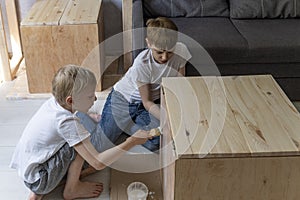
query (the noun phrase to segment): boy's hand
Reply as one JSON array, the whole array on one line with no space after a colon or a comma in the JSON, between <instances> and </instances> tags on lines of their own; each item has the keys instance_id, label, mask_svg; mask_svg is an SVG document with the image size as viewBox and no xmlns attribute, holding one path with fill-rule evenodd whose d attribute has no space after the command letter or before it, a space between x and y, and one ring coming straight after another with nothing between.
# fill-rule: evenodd
<instances>
[{"instance_id":1,"label":"boy's hand","mask_svg":"<svg viewBox=\"0 0 300 200\"><path fill-rule=\"evenodd\" d=\"M89 113L89 115L95 122L99 122L101 118L101 115L97 113Z\"/></svg>"},{"instance_id":2,"label":"boy's hand","mask_svg":"<svg viewBox=\"0 0 300 200\"><path fill-rule=\"evenodd\" d=\"M139 130L135 132L132 136L127 139L128 140L136 145L144 144L147 140L152 138L152 137L149 133L149 131L141 130Z\"/></svg>"},{"instance_id":3,"label":"boy's hand","mask_svg":"<svg viewBox=\"0 0 300 200\"><path fill-rule=\"evenodd\" d=\"M154 128L150 130L150 136L154 137L162 135L161 134L160 129L158 128Z\"/></svg>"}]
</instances>

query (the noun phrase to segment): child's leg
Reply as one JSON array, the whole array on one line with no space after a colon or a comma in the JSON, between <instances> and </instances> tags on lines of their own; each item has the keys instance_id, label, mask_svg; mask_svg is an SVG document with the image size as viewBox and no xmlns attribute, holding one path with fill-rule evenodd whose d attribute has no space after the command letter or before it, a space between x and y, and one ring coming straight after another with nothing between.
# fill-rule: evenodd
<instances>
[{"instance_id":1,"label":"child's leg","mask_svg":"<svg viewBox=\"0 0 300 200\"><path fill-rule=\"evenodd\" d=\"M92 182L81 182L79 179L81 174L81 170L84 162L84 159L78 154L77 154L75 159L71 164L68 171L66 184L64 190L63 195L66 200L70 199L81 198L87 198L98 197L101 193L103 190L103 185L102 183Z\"/></svg>"},{"instance_id":2,"label":"child's leg","mask_svg":"<svg viewBox=\"0 0 300 200\"><path fill-rule=\"evenodd\" d=\"M29 200L37 200L42 199L43 195L50 193L54 189L59 185L65 183L62 180L68 172L68 168L69 169L73 163L78 165L78 162L72 162L82 157L76 155L75 150L66 143L59 151L48 160L44 163L40 165L40 172L39 170L40 178L36 182L32 183L28 183L24 181L25 185L32 191L29 196ZM79 166L79 174L81 173L82 163L80 168Z\"/></svg>"},{"instance_id":3,"label":"child's leg","mask_svg":"<svg viewBox=\"0 0 300 200\"><path fill-rule=\"evenodd\" d=\"M103 109L101 116L100 125L105 135L114 143L124 131L126 134L128 131L128 127L132 124L134 123L131 118L129 111L129 105L128 101L124 98L122 94L114 90L112 90L108 97L104 106Z\"/></svg>"},{"instance_id":4,"label":"child's leg","mask_svg":"<svg viewBox=\"0 0 300 200\"><path fill-rule=\"evenodd\" d=\"M61 181L66 174L71 162L75 159L75 154L74 149L69 147L67 143L62 147L50 158L44 163L39 165L39 178L36 182L32 183L27 183L29 182L24 181L25 185L32 191L29 196L29 199L41 199L44 195L49 193L58 186Z\"/></svg>"}]
</instances>

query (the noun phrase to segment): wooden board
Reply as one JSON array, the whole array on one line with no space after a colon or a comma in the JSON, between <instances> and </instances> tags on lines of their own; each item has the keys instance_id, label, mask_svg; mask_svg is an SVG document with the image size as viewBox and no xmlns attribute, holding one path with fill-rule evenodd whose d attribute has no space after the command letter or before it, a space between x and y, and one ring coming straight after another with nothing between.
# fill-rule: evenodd
<instances>
[{"instance_id":1,"label":"wooden board","mask_svg":"<svg viewBox=\"0 0 300 200\"><path fill-rule=\"evenodd\" d=\"M1 17L0 22L0 77L0 82L5 81L11 81L14 77L15 76L23 57L21 46L19 28L19 24L17 18L16 8L15 1L9 0L5 0L6 12L7 17L6 17L9 30L7 34L3 26L3 21L2 8L0 12ZM7 38L8 37L10 42L11 48L11 52L8 52L8 48L6 47L10 44L7 44Z\"/></svg>"},{"instance_id":2,"label":"wooden board","mask_svg":"<svg viewBox=\"0 0 300 200\"><path fill-rule=\"evenodd\" d=\"M300 157L257 157L255 158L223 158L201 159L179 159L176 163L176 174L173 174L176 181L175 187L172 191L175 195L174 199L179 200L185 199L194 200L202 199L205 200L294 200L299 199L300 193L299 189L300 185L299 179L300 177ZM169 200L170 198L164 198Z\"/></svg>"},{"instance_id":3,"label":"wooden board","mask_svg":"<svg viewBox=\"0 0 300 200\"><path fill-rule=\"evenodd\" d=\"M299 149L300 137L300 115L278 85L270 75L262 75L258 76L221 77L183 78L167 78L163 80L166 99L166 107L169 112L170 126L176 149L178 156L197 157L224 157L263 156L300 155Z\"/></svg>"},{"instance_id":4,"label":"wooden board","mask_svg":"<svg viewBox=\"0 0 300 200\"><path fill-rule=\"evenodd\" d=\"M14 76L16 73L23 58L22 50L21 45L19 27L19 23L17 17L16 9L15 0L5 0L6 9L8 18L7 17L9 28L10 38L12 50L12 56L10 60L10 67L12 76Z\"/></svg>"},{"instance_id":5,"label":"wooden board","mask_svg":"<svg viewBox=\"0 0 300 200\"><path fill-rule=\"evenodd\" d=\"M22 26L32 26L51 25L59 25L59 22L69 1L70 0L47 0L45 1L38 1L35 3L21 23Z\"/></svg>"},{"instance_id":6,"label":"wooden board","mask_svg":"<svg viewBox=\"0 0 300 200\"><path fill-rule=\"evenodd\" d=\"M127 71L132 64L133 63L132 54L132 33L132 22L133 6L132 4L133 0L122 0L122 12L123 32L123 37L124 55L123 54L124 62L124 68L125 72Z\"/></svg>"},{"instance_id":7,"label":"wooden board","mask_svg":"<svg viewBox=\"0 0 300 200\"><path fill-rule=\"evenodd\" d=\"M1 76L0 81L4 80L5 81L9 81L12 79L11 74L9 59L8 53L7 44L4 27L2 13L1 4L0 7L0 74Z\"/></svg>"},{"instance_id":8,"label":"wooden board","mask_svg":"<svg viewBox=\"0 0 300 200\"><path fill-rule=\"evenodd\" d=\"M84 24L97 23L98 17L100 12L99 12L102 2L102 0L71 0L73 1L69 1L63 14L60 20L60 25L73 24Z\"/></svg>"},{"instance_id":9,"label":"wooden board","mask_svg":"<svg viewBox=\"0 0 300 200\"><path fill-rule=\"evenodd\" d=\"M161 184L160 173L161 172L157 171L146 173L128 173L122 172L112 169L111 170L110 199L113 200L123 200L127 199L127 188L129 184L136 181L143 182L148 188L149 192L151 192L147 199L150 200L159 200L163 199L162 196Z\"/></svg>"},{"instance_id":10,"label":"wooden board","mask_svg":"<svg viewBox=\"0 0 300 200\"><path fill-rule=\"evenodd\" d=\"M29 91L33 93L40 93L51 92L51 84L53 76L57 70L67 64L72 64L81 65L87 67L94 72L98 80L98 92L101 87L100 77L101 79L100 57L100 53L98 49L93 49L99 44L98 35L98 24L90 24L88 25L84 25L84 27L75 25L57 26L25 26L21 27L22 35L22 39L24 47L24 53L26 61L27 75L29 87ZM91 52L99 57L96 57L90 61L85 61Z\"/></svg>"},{"instance_id":11,"label":"wooden board","mask_svg":"<svg viewBox=\"0 0 300 200\"><path fill-rule=\"evenodd\" d=\"M164 120L161 120L161 122L160 126L163 132L161 138L160 158L161 162L162 170L161 168L162 179L163 195L164 199L174 199L175 177L175 161L177 158L176 151L175 153L175 148L172 141L170 126L170 121L168 115L167 116L168 111L166 106L165 95L165 88L161 87L161 107L164 108L165 114L166 112L165 116L161 116L161 118L166 120L164 124Z\"/></svg>"}]
</instances>

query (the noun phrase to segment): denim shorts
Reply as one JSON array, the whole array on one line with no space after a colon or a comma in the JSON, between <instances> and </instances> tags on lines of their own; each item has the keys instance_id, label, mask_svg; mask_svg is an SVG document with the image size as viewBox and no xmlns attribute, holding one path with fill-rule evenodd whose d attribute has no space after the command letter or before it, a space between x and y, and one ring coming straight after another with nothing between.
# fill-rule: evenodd
<instances>
[{"instance_id":1,"label":"denim shorts","mask_svg":"<svg viewBox=\"0 0 300 200\"><path fill-rule=\"evenodd\" d=\"M76 156L76 152L73 147L69 147L69 146L66 142L63 147L55 154L43 164L40 164L41 170L39 171L40 175L40 179L33 183L28 183L24 181L25 184L33 193L41 195L43 194L47 194L53 190L61 181L66 175L68 170L71 163L75 158Z\"/></svg>"}]
</instances>

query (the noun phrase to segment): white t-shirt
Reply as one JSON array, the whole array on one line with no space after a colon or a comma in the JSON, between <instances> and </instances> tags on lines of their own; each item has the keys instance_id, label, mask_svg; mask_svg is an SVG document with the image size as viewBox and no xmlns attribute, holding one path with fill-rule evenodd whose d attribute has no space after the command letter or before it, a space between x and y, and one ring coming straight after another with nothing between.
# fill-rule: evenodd
<instances>
[{"instance_id":1,"label":"white t-shirt","mask_svg":"<svg viewBox=\"0 0 300 200\"><path fill-rule=\"evenodd\" d=\"M114 86L114 90L118 91L125 97L128 102L141 101L141 97L138 88L137 82L139 82L147 84L151 84L152 100L156 100L160 98L160 87L163 77L173 77L178 76L178 72L180 68L185 66L186 62L191 58L191 56L187 48L183 43L177 42L175 47L174 54L166 63L162 64L157 63L154 59L151 50L147 49L141 52L135 59L133 64L121 80L117 82Z\"/></svg>"},{"instance_id":2,"label":"white t-shirt","mask_svg":"<svg viewBox=\"0 0 300 200\"><path fill-rule=\"evenodd\" d=\"M40 169L39 164L43 163L49 159L53 155L67 142L69 146L73 146L90 136L90 133L80 124L79 119L75 115L75 114L61 107L53 97L46 101L28 123L15 150L10 166L12 168L17 169L19 176L28 183L32 183L36 181L40 178L39 173Z\"/></svg>"}]
</instances>

